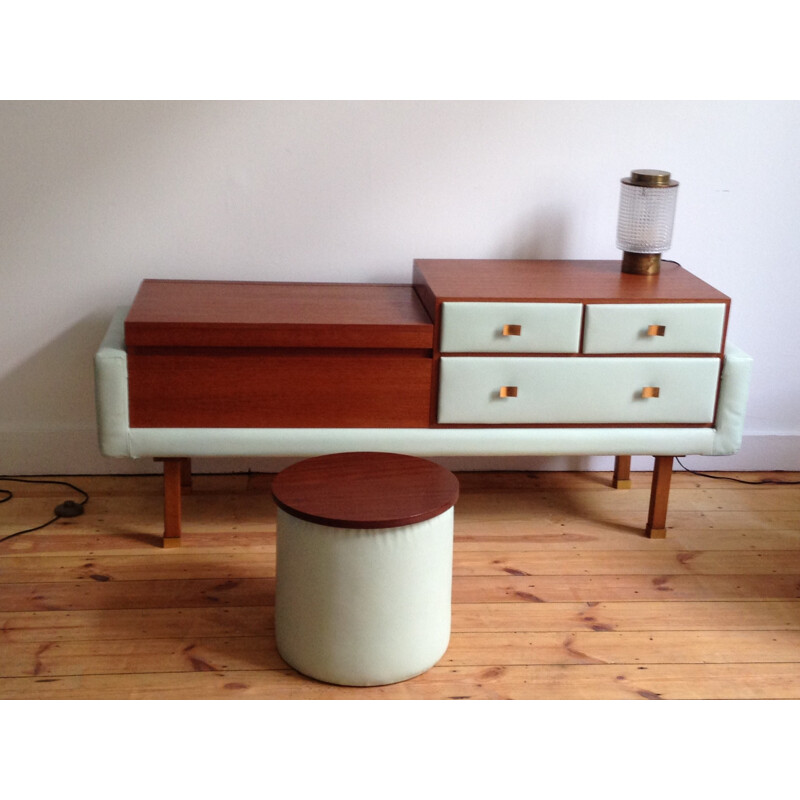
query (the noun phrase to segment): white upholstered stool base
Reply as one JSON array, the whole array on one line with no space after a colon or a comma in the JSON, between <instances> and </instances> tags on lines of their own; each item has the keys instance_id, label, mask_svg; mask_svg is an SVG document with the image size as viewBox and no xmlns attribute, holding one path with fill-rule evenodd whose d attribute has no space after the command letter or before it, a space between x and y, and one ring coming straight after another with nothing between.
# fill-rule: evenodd
<instances>
[{"instance_id":1,"label":"white upholstered stool base","mask_svg":"<svg viewBox=\"0 0 800 800\"><path fill-rule=\"evenodd\" d=\"M275 607L275 628L278 651L284 660L300 672L318 680L342 685L361 686L388 684L410 679L432 667L445 653L450 638L453 534L453 507L431 520L395 528L365 529L335 528L299 519L279 508L277 530L277 577Z\"/></svg>"}]
</instances>

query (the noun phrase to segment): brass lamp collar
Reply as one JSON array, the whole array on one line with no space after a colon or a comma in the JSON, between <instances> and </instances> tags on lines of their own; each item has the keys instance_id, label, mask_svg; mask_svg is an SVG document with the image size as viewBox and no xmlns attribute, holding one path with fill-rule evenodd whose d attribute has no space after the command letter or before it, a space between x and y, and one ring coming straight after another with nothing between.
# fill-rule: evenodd
<instances>
[{"instance_id":1,"label":"brass lamp collar","mask_svg":"<svg viewBox=\"0 0 800 800\"><path fill-rule=\"evenodd\" d=\"M677 181L671 179L671 173L667 171L647 169L632 170L630 178L621 178L622 182L628 185L640 186L652 188L670 187L674 187L679 185Z\"/></svg>"}]
</instances>

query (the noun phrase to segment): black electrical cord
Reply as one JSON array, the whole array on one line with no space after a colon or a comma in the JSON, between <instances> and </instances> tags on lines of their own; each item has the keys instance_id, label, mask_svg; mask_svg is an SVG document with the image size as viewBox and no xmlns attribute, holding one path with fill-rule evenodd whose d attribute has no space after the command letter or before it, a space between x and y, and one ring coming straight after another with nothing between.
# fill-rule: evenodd
<instances>
[{"instance_id":1,"label":"black electrical cord","mask_svg":"<svg viewBox=\"0 0 800 800\"><path fill-rule=\"evenodd\" d=\"M63 517L77 516L83 513L83 508L89 499L88 493L71 483L58 480L38 480L0 475L0 481L10 481L24 483L66 486L82 495L84 499L79 502L73 501L66 501L55 508L55 516L43 524L10 534L0 539L0 543L20 535L36 531L46 527ZM0 489L5 496L0 499L0 503L7 502L13 498L13 493L7 489Z\"/></svg>"},{"instance_id":2,"label":"black electrical cord","mask_svg":"<svg viewBox=\"0 0 800 800\"><path fill-rule=\"evenodd\" d=\"M752 485L764 485L768 484L779 485L799 485L800 481L786 481L770 479L748 480L722 475L714 475L693 470L688 468L676 456L676 461L682 468L686 472L703 477L720 480L725 480Z\"/></svg>"}]
</instances>

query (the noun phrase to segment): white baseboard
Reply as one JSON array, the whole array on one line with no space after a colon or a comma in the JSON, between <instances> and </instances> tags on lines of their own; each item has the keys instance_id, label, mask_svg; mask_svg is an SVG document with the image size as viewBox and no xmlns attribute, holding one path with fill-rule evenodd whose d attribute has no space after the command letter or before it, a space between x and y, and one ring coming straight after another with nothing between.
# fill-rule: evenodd
<instances>
[{"instance_id":1,"label":"white baseboard","mask_svg":"<svg viewBox=\"0 0 800 800\"><path fill-rule=\"evenodd\" d=\"M22 475L150 474L160 472L162 468L150 459L135 460L106 458L100 454L95 431L83 429L36 431L0 431L0 474ZM740 451L734 455L721 457L689 456L681 460L687 468L702 471L768 471L773 470L800 471L800 434L758 435L745 435ZM450 457L435 460L454 471L605 471L613 469L613 459L609 457L554 456L550 457L516 457L490 458ZM298 459L276 458L207 458L194 461L193 468L196 473L219 473L255 471L276 472ZM651 470L653 458L636 456L631 463L634 470Z\"/></svg>"}]
</instances>

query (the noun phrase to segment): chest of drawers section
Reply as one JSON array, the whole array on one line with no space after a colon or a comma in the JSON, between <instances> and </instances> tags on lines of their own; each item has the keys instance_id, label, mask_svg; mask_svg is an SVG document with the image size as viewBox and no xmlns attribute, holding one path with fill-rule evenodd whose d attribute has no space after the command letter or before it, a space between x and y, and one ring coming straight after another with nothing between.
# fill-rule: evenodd
<instances>
[{"instance_id":1,"label":"chest of drawers section","mask_svg":"<svg viewBox=\"0 0 800 800\"><path fill-rule=\"evenodd\" d=\"M437 324L435 425L590 426L711 426L714 422L729 302L726 297L673 264L663 279L622 275L616 262L556 262L560 273L553 276L553 262L417 262L415 274L420 295L426 301ZM453 283L455 264L464 274L459 288ZM565 281L564 270L576 272L576 282ZM488 297L466 295L480 286ZM497 280L491 285L485 273L495 271Z\"/></svg>"}]
</instances>

